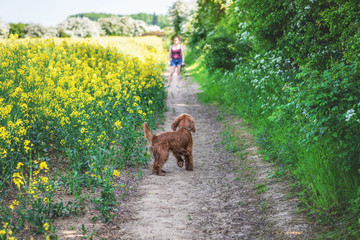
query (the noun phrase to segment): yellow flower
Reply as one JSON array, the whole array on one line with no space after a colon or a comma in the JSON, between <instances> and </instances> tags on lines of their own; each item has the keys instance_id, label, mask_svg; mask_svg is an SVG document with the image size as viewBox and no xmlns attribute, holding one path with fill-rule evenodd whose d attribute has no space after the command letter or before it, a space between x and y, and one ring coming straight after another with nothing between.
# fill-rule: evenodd
<instances>
[{"instance_id":1,"label":"yellow flower","mask_svg":"<svg viewBox=\"0 0 360 240\"><path fill-rule=\"evenodd\" d=\"M28 145L30 144L30 140L25 140L24 143L24 148L26 153L29 153L27 152L31 149Z\"/></svg>"},{"instance_id":2,"label":"yellow flower","mask_svg":"<svg viewBox=\"0 0 360 240\"><path fill-rule=\"evenodd\" d=\"M32 188L31 188L26 192L31 195L35 193L34 189Z\"/></svg>"},{"instance_id":3,"label":"yellow flower","mask_svg":"<svg viewBox=\"0 0 360 240\"><path fill-rule=\"evenodd\" d=\"M14 184L19 188L22 186L20 185L24 185L23 177L17 172L18 173L14 173L12 177L13 179Z\"/></svg>"},{"instance_id":4,"label":"yellow flower","mask_svg":"<svg viewBox=\"0 0 360 240\"><path fill-rule=\"evenodd\" d=\"M23 166L25 165L21 162L20 161L17 165L16 169L20 169L21 166Z\"/></svg>"},{"instance_id":5,"label":"yellow flower","mask_svg":"<svg viewBox=\"0 0 360 240\"><path fill-rule=\"evenodd\" d=\"M46 190L47 192L52 189L52 185L48 185L47 187L46 185Z\"/></svg>"},{"instance_id":6,"label":"yellow flower","mask_svg":"<svg viewBox=\"0 0 360 240\"><path fill-rule=\"evenodd\" d=\"M122 124L121 126L122 122L121 121L117 121L113 124L119 129L122 129Z\"/></svg>"},{"instance_id":7,"label":"yellow flower","mask_svg":"<svg viewBox=\"0 0 360 240\"><path fill-rule=\"evenodd\" d=\"M48 183L48 177L41 177L41 182L45 184L46 183Z\"/></svg>"},{"instance_id":8,"label":"yellow flower","mask_svg":"<svg viewBox=\"0 0 360 240\"><path fill-rule=\"evenodd\" d=\"M45 203L49 203L49 199L46 197L45 196L44 201Z\"/></svg>"},{"instance_id":9,"label":"yellow flower","mask_svg":"<svg viewBox=\"0 0 360 240\"><path fill-rule=\"evenodd\" d=\"M119 171L115 169L113 172L113 176L119 176L120 174L120 172Z\"/></svg>"},{"instance_id":10,"label":"yellow flower","mask_svg":"<svg viewBox=\"0 0 360 240\"><path fill-rule=\"evenodd\" d=\"M46 232L47 231L49 230L50 224L48 223L44 223L43 226Z\"/></svg>"},{"instance_id":11,"label":"yellow flower","mask_svg":"<svg viewBox=\"0 0 360 240\"><path fill-rule=\"evenodd\" d=\"M7 151L4 149L2 153L0 153L1 154L3 155L2 158L6 158L7 156Z\"/></svg>"},{"instance_id":12,"label":"yellow flower","mask_svg":"<svg viewBox=\"0 0 360 240\"><path fill-rule=\"evenodd\" d=\"M43 161L41 162L39 168L40 166L40 170L44 170L42 169L48 170L48 166L46 162Z\"/></svg>"},{"instance_id":13,"label":"yellow flower","mask_svg":"<svg viewBox=\"0 0 360 240\"><path fill-rule=\"evenodd\" d=\"M6 234L6 230L4 229L2 230L0 230L0 236L2 236Z\"/></svg>"},{"instance_id":14,"label":"yellow flower","mask_svg":"<svg viewBox=\"0 0 360 240\"><path fill-rule=\"evenodd\" d=\"M17 206L21 203L17 200L14 200L13 203L13 204Z\"/></svg>"},{"instance_id":15,"label":"yellow flower","mask_svg":"<svg viewBox=\"0 0 360 240\"><path fill-rule=\"evenodd\" d=\"M81 133L83 134L87 132L87 129L83 127L82 129L81 127Z\"/></svg>"},{"instance_id":16,"label":"yellow flower","mask_svg":"<svg viewBox=\"0 0 360 240\"><path fill-rule=\"evenodd\" d=\"M14 208L14 206L12 204L8 207L13 210Z\"/></svg>"}]
</instances>

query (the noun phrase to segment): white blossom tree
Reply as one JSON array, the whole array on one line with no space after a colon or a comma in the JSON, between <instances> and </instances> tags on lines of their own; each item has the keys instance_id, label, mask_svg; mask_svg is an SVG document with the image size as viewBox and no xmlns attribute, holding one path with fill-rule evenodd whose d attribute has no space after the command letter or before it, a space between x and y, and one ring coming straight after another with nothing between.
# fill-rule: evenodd
<instances>
[{"instance_id":1,"label":"white blossom tree","mask_svg":"<svg viewBox=\"0 0 360 240\"><path fill-rule=\"evenodd\" d=\"M132 32L131 27L128 23L129 23L129 21L127 17L123 17L114 16L106 18L101 18L98 20L100 24L102 29L105 33L105 35L112 36L128 36L132 35L131 30Z\"/></svg>"},{"instance_id":2,"label":"white blossom tree","mask_svg":"<svg viewBox=\"0 0 360 240\"><path fill-rule=\"evenodd\" d=\"M129 23L132 28L133 32L132 30L132 36L139 36L143 34L143 33L147 31L146 30L147 25L144 21L140 20L135 20L132 18L130 18Z\"/></svg>"},{"instance_id":3,"label":"white blossom tree","mask_svg":"<svg viewBox=\"0 0 360 240\"><path fill-rule=\"evenodd\" d=\"M101 28L99 23L97 22L92 21L89 19L85 17L71 17L57 25L58 32L63 32L71 37L96 37L100 36L101 32Z\"/></svg>"},{"instance_id":4,"label":"white blossom tree","mask_svg":"<svg viewBox=\"0 0 360 240\"><path fill-rule=\"evenodd\" d=\"M9 35L10 29L10 25L5 22L1 21L0 22L0 38L7 38Z\"/></svg>"},{"instance_id":5,"label":"white blossom tree","mask_svg":"<svg viewBox=\"0 0 360 240\"><path fill-rule=\"evenodd\" d=\"M53 27L48 27L46 33L42 36L46 38L57 37L59 36L59 32L58 32L57 28Z\"/></svg>"},{"instance_id":6,"label":"white blossom tree","mask_svg":"<svg viewBox=\"0 0 360 240\"><path fill-rule=\"evenodd\" d=\"M139 36L145 33L145 32L154 31L160 30L161 29L157 26L151 26L147 25L144 21L140 20L135 20L132 18L127 16L121 17L116 16L112 16L112 17L105 18L101 18L100 17L99 22L106 35L115 36L113 35L122 36Z\"/></svg>"},{"instance_id":7,"label":"white blossom tree","mask_svg":"<svg viewBox=\"0 0 360 240\"><path fill-rule=\"evenodd\" d=\"M146 32L152 32L161 31L159 32L164 31L157 25L147 25L146 30Z\"/></svg>"},{"instance_id":8,"label":"white blossom tree","mask_svg":"<svg viewBox=\"0 0 360 240\"><path fill-rule=\"evenodd\" d=\"M25 38L41 38L45 36L47 32L47 28L39 24L30 24L24 28L26 33Z\"/></svg>"}]
</instances>

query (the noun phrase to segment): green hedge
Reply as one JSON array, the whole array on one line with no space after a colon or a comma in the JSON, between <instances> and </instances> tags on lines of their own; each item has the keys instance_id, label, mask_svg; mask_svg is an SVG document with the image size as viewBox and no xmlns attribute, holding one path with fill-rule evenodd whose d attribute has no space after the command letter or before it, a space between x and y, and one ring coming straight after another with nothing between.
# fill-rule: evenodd
<instances>
[{"instance_id":1,"label":"green hedge","mask_svg":"<svg viewBox=\"0 0 360 240\"><path fill-rule=\"evenodd\" d=\"M359 66L360 46L360 5L356 0L347 1L317 0L313 1L297 0L276 1L272 0L257 0L251 1L237 0L227 5L226 12L220 19L208 16L207 31L193 32L192 49L203 49L203 66L212 73L202 84L205 91L202 95L203 99L209 101L217 101L229 107L252 123L257 131L259 143L269 159L285 165L292 171L302 185L301 198L314 212L334 216L339 212L346 213L353 223L358 222L360 195L359 176L360 164L360 98ZM203 4L198 10L197 17L207 13L206 2L198 0L198 5ZM349 234L357 235L357 230L350 230ZM214 2L209 1L209 8L213 7ZM195 26L203 21L198 19Z\"/></svg>"}]
</instances>

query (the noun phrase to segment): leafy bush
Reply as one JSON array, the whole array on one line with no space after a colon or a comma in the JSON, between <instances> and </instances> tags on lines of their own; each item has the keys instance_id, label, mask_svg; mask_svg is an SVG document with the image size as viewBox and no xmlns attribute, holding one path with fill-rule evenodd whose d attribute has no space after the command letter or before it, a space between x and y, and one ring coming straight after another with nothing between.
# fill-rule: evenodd
<instances>
[{"instance_id":1,"label":"leafy bush","mask_svg":"<svg viewBox=\"0 0 360 240\"><path fill-rule=\"evenodd\" d=\"M210 46L210 44L205 46L206 53L205 62L207 69L211 72L212 72L217 69L228 70L233 71L235 66L235 62L232 60L236 57L237 53L233 45L234 42L233 39L226 36L217 36L212 38L211 39L212 44Z\"/></svg>"},{"instance_id":2,"label":"leafy bush","mask_svg":"<svg viewBox=\"0 0 360 240\"><path fill-rule=\"evenodd\" d=\"M227 4L225 17L222 12L212 13L212 9L219 5L219 1L199 1L194 24L195 31L190 38L193 51L200 52L207 46L208 51L202 52L204 59L204 66L213 73L202 80L205 91L202 95L203 99L219 102L229 107L252 123L257 132L259 141L266 154L266 158L286 165L295 174L303 189L301 197L311 210L318 213L335 216L346 207L351 230L358 222L359 207L360 159L360 108L359 63L360 49L360 6L356 0L343 2L321 0L317 1L293 0L282 1L266 0L237 0ZM349 234L359 235L359 231L355 230Z\"/></svg>"},{"instance_id":3,"label":"leafy bush","mask_svg":"<svg viewBox=\"0 0 360 240\"><path fill-rule=\"evenodd\" d=\"M207 13L211 13L217 9L224 15L219 14L216 17L212 16L205 16L210 19L208 20L213 22L211 25L207 23L209 25L207 30L201 25L200 33L196 32L192 33L192 41L196 40L196 45L192 42L189 44L194 48L201 49L205 55L205 63L208 70L213 73L218 70L225 71L233 71L237 63L244 62L248 58L253 46L251 37L245 29L246 24L238 17L233 16L237 14L240 14L234 4L230 4L226 10L228 14L225 14L225 8L222 2L214 2L210 1L211 3L199 7L198 14L204 15ZM202 19L195 18L195 27L204 20Z\"/></svg>"},{"instance_id":4,"label":"leafy bush","mask_svg":"<svg viewBox=\"0 0 360 240\"><path fill-rule=\"evenodd\" d=\"M199 42L206 39L208 35L212 33L225 15L226 9L226 0L197 0L197 7L196 12L194 15L192 30L190 38L190 42L193 47Z\"/></svg>"},{"instance_id":5,"label":"leafy bush","mask_svg":"<svg viewBox=\"0 0 360 240\"><path fill-rule=\"evenodd\" d=\"M311 133L307 136L307 140L315 139L319 136L325 135L332 139L334 145L338 145L338 156L336 161L340 161L343 165L342 168L347 171L352 171L357 175L357 169L360 169L360 136L356 133L360 131L360 87L358 79L359 73L359 63L350 64L341 63L332 64L330 69L322 72L310 71L305 69L297 76L301 78L301 83L290 89L292 98L290 107L296 109L294 113L297 120L304 123L307 129L311 129Z\"/></svg>"},{"instance_id":6,"label":"leafy bush","mask_svg":"<svg viewBox=\"0 0 360 240\"><path fill-rule=\"evenodd\" d=\"M25 30L28 25L28 24L19 23L15 24L16 23L10 23L10 34L14 34L13 35L17 34L19 38L24 38L26 34L26 30Z\"/></svg>"},{"instance_id":7,"label":"leafy bush","mask_svg":"<svg viewBox=\"0 0 360 240\"><path fill-rule=\"evenodd\" d=\"M190 21L191 21L195 6L192 4L188 2L186 2L182 0L178 0L173 3L173 5L169 8L168 13L169 15L169 19L172 23L174 28L174 35L185 35L185 34L190 26L189 25Z\"/></svg>"},{"instance_id":8,"label":"leafy bush","mask_svg":"<svg viewBox=\"0 0 360 240\"><path fill-rule=\"evenodd\" d=\"M204 46L205 54L205 63L207 68L211 73L219 69L223 71L233 71L238 61L244 61L249 55L250 49L251 51L251 46L247 42L243 41L238 41L232 36L226 34L226 33L211 36L209 36L207 40L211 43Z\"/></svg>"}]
</instances>

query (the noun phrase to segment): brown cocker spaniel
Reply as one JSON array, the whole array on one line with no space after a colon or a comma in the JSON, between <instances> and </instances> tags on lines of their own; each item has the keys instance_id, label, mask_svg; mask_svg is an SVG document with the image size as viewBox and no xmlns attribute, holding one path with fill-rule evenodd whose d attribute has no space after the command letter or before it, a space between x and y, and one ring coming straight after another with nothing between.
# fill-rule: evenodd
<instances>
[{"instance_id":1,"label":"brown cocker spaniel","mask_svg":"<svg viewBox=\"0 0 360 240\"><path fill-rule=\"evenodd\" d=\"M185 158L185 169L189 171L193 171L193 158L192 151L193 143L192 136L191 132L195 132L195 126L193 117L188 114L182 114L172 123L171 127L174 132L166 132L156 135L151 132L147 123L146 122L143 124L144 130L144 134L149 144L149 149L154 157L154 162L152 172L160 176L165 176L165 171L161 170L163 166L168 159L170 151L173 153L177 160L177 165L181 168L184 164L184 160L182 156Z\"/></svg>"}]
</instances>

